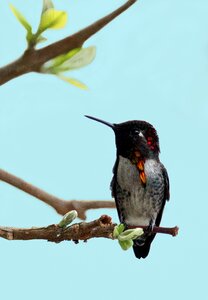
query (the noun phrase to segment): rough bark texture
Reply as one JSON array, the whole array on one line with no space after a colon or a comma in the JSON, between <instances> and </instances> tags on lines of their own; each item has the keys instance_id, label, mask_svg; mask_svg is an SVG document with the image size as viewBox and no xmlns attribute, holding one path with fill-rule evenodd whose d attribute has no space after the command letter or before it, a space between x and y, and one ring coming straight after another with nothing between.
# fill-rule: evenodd
<instances>
[{"instance_id":1,"label":"rough bark texture","mask_svg":"<svg viewBox=\"0 0 208 300\"><path fill-rule=\"evenodd\" d=\"M47 241L58 243L66 240L70 241L71 240L76 242L80 240L84 240L85 241L92 238L96 238L100 237L104 238L113 239L113 231L116 224L112 223L111 217L103 214L100 218L91 222L85 222L77 223L65 228L62 228L57 224L50 225L46 227L32 228L22 228L4 227L0 226L0 237L9 240L27 240L38 239L49 240ZM154 227L152 232L158 233L162 233L169 234L173 236L176 236L178 232L178 227L168 228ZM145 229L147 227L140 226Z\"/></svg>"}]
</instances>

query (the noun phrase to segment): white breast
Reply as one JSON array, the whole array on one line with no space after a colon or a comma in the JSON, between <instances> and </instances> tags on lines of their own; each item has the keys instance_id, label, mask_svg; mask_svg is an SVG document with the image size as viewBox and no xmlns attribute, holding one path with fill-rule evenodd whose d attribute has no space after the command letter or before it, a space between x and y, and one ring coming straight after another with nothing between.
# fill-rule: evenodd
<instances>
[{"instance_id":1,"label":"white breast","mask_svg":"<svg viewBox=\"0 0 208 300\"><path fill-rule=\"evenodd\" d=\"M125 223L131 225L149 225L151 220L154 222L158 214L158 210L155 206L152 190L152 183L161 173L160 166L157 161L150 159L146 160L144 165L144 169L147 180L146 187L144 188L140 180L139 176L139 172L136 166L132 164L130 160L119 155L119 160L117 174L117 181L122 190L129 192L129 196L124 199L122 199L121 204L123 208L124 213Z\"/></svg>"}]
</instances>

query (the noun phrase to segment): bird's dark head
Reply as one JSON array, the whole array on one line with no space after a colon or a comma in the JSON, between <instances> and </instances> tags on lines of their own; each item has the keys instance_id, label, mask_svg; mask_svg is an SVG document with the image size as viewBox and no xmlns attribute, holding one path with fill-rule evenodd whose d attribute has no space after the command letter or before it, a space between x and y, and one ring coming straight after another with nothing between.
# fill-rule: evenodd
<instances>
[{"instance_id":1,"label":"bird's dark head","mask_svg":"<svg viewBox=\"0 0 208 300\"><path fill-rule=\"evenodd\" d=\"M152 125L145 121L139 121L135 120L133 121L129 121L117 124L113 124L90 116L85 116L94 120L104 124L112 128L115 134L117 150L118 154L124 157L130 158L135 151L138 151L145 158L158 157L160 149L159 148L159 139L157 133L155 129Z\"/></svg>"},{"instance_id":2,"label":"bird's dark head","mask_svg":"<svg viewBox=\"0 0 208 300\"><path fill-rule=\"evenodd\" d=\"M114 130L116 137L116 144L118 151L118 153L125 157L130 157L134 151L139 151L143 157L147 158L149 157L158 156L159 152L159 139L157 133L155 129L152 125L145 121L139 121L135 120L133 121L129 121L122 123L113 125L115 126Z\"/></svg>"}]
</instances>

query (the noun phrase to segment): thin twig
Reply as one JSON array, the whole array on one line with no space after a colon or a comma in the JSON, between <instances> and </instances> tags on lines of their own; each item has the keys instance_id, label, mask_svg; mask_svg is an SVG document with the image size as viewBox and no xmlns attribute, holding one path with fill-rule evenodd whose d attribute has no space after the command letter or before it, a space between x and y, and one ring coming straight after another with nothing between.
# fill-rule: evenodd
<instances>
[{"instance_id":1,"label":"thin twig","mask_svg":"<svg viewBox=\"0 0 208 300\"><path fill-rule=\"evenodd\" d=\"M100 218L91 222L83 222L72 225L66 228L61 228L58 224L54 224L46 227L32 228L27 229L27 228L0 227L0 237L9 240L26 240L41 239L46 240L57 243L67 240L71 240L76 241L83 240L85 241L92 238L96 238L100 237L104 238L113 239L113 231L116 224L112 223L111 217L103 214ZM163 228L157 227L153 231L157 233L164 233L172 235L173 228Z\"/></svg>"},{"instance_id":2,"label":"thin twig","mask_svg":"<svg viewBox=\"0 0 208 300\"><path fill-rule=\"evenodd\" d=\"M155 233L159 233L168 234L174 236L176 236L178 234L179 228L177 226L170 228L164 227L160 227L154 226L152 232ZM138 227L144 229L148 228L146 227L148 226L128 226L129 229L138 228Z\"/></svg>"},{"instance_id":3,"label":"thin twig","mask_svg":"<svg viewBox=\"0 0 208 300\"><path fill-rule=\"evenodd\" d=\"M1 68L0 69L0 85L2 85L10 80L27 73L32 72L40 72L41 67L44 63L53 58L57 56L65 53L75 48L82 46L84 42L97 32L126 10L138 0L129 0L123 5L111 13L100 19L94 23L76 33L61 40L43 48L37 50L31 49L26 50L24 54L19 58L15 61Z\"/></svg>"},{"instance_id":4,"label":"thin twig","mask_svg":"<svg viewBox=\"0 0 208 300\"><path fill-rule=\"evenodd\" d=\"M115 205L113 201L105 201L87 200L89 201L81 200L65 200L52 195L29 183L16 176L12 175L12 174L0 169L0 180L5 182L31 195L35 197L54 208L59 214L63 215L72 210L76 210L80 219L85 220L86 218L86 212L88 209L109 208L115 208Z\"/></svg>"}]
</instances>

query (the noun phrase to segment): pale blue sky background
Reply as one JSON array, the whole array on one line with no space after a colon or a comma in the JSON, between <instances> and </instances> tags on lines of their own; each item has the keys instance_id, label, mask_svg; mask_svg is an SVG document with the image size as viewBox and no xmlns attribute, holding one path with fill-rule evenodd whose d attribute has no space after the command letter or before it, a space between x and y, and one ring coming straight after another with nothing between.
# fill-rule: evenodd
<instances>
[{"instance_id":1,"label":"pale blue sky background","mask_svg":"<svg viewBox=\"0 0 208 300\"><path fill-rule=\"evenodd\" d=\"M67 199L107 199L111 198L109 187L115 155L114 135L108 128L84 118L85 113L113 122L121 122L132 119L140 119L148 121L156 127L160 136L161 158L169 172L171 187L171 201L166 205L162 226L180 226L179 237L158 235L153 244L149 257L144 260L137 260L131 250L123 252L115 241L99 239L77 245L67 242L56 244L39 241L0 241L1 264L0 281L0 298L5 300L16 299L100 299L134 299L206 299L207 289L207 254L208 250L207 233L207 167L208 58L208 0L144 0L137 3L86 43L97 47L97 57L90 66L70 74L84 82L90 87L89 91L79 90L51 76L31 74L18 78L0 87L0 139L1 167L54 194ZM61 219L51 208L4 183L0 183L0 197L1 201L0 224L11 226L42 226L57 222ZM68 0L54 1L56 7L68 11L69 21L65 30L46 33L51 43L85 26L119 6L123 1ZM9 1L0 1L0 34L1 38L0 64L4 65L19 56L25 48L25 33L10 11L8 5ZM13 4L37 27L42 1L12 0ZM112 210L88 212L89 221L105 213L112 215L114 222L118 221L116 212Z\"/></svg>"}]
</instances>

